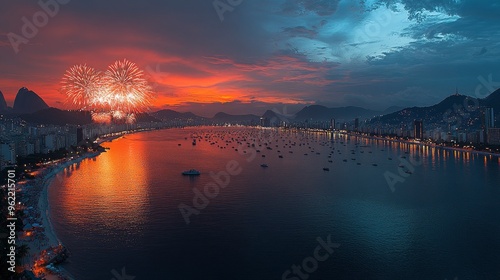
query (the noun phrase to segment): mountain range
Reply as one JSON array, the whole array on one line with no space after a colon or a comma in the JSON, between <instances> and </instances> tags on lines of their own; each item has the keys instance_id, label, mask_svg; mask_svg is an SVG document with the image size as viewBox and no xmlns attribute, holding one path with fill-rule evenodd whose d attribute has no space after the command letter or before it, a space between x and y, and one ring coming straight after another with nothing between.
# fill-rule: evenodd
<instances>
[{"instance_id":1,"label":"mountain range","mask_svg":"<svg viewBox=\"0 0 500 280\"><path fill-rule=\"evenodd\" d=\"M388 125L411 124L415 119L423 120L426 125L447 125L451 124L459 126L467 124L468 126L479 127L481 123L482 107L492 107L496 113L500 113L500 89L483 99L476 98L458 94L451 95L439 103L428 107L420 107L402 108L393 106L383 111L376 111L354 106L331 108L319 105L306 106L294 115L283 114L274 110L268 110L261 116L251 114L241 115L233 115L222 112L217 113L211 118L202 117L190 112L179 112L167 109L137 115L138 121L146 121L181 122L185 124L193 123L214 124L222 124L226 123L255 125L260 123L261 118L266 119L271 126L281 122L322 122L332 120L349 122L357 118L365 120L374 125ZM19 116L29 122L61 125L66 124L86 124L91 123L91 118L88 112L62 110L55 108L51 108L34 92L22 87L16 96L13 108L8 107L2 94L0 91L0 112Z\"/></svg>"},{"instance_id":2,"label":"mountain range","mask_svg":"<svg viewBox=\"0 0 500 280\"><path fill-rule=\"evenodd\" d=\"M30 90L23 86L18 92L15 98L13 108L8 107L6 103L5 98L0 90L0 113L17 114L15 115L23 114L27 114L34 113L41 110L49 108L43 99L34 92Z\"/></svg>"},{"instance_id":3,"label":"mountain range","mask_svg":"<svg viewBox=\"0 0 500 280\"><path fill-rule=\"evenodd\" d=\"M426 126L444 127L453 126L457 128L462 128L466 127L473 128L480 128L483 121L483 112L485 107L493 108L497 120L500 114L500 88L483 99L476 98L464 95L456 94L449 96L439 103L428 107L418 107L406 108L396 112L371 119L371 124L384 125L389 125L410 124L415 120L422 120Z\"/></svg>"}]
</instances>

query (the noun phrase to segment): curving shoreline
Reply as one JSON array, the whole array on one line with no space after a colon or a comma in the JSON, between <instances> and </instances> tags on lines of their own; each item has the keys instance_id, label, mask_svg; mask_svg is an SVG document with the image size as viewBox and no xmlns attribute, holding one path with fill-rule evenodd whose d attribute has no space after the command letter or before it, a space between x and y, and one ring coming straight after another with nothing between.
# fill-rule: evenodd
<instances>
[{"instance_id":1,"label":"curving shoreline","mask_svg":"<svg viewBox=\"0 0 500 280\"><path fill-rule=\"evenodd\" d=\"M49 279L74 279L68 272L56 267L47 265L52 260L62 254L66 255L67 251L57 236L50 219L50 208L48 192L50 186L58 174L67 168L86 159L93 158L99 155L102 152L89 152L76 158L62 162L55 163L54 165L46 167L40 172L33 181L29 181L26 185L32 186L30 196L39 196L36 200L36 205L26 205L27 207L31 206L36 211L35 215L38 219L40 226L43 230L35 235L35 238L22 242L29 247L30 256L27 264L25 264L25 268L33 271L38 276L42 275Z\"/></svg>"},{"instance_id":2,"label":"curving shoreline","mask_svg":"<svg viewBox=\"0 0 500 280\"><path fill-rule=\"evenodd\" d=\"M67 159L47 166L40 170L40 173L36 175L36 179L27 183L29 184L37 185L39 189L39 196L36 203L27 204L26 206L32 206L39 211L42 226L45 230L39 235L43 236L42 239L46 240L41 247L36 247L37 243L31 242L26 243L30 248L30 252L38 252L29 261L29 266L32 268L42 251L51 248L64 247L62 243L58 238L50 219L50 207L48 191L50 186L61 172L64 172L68 167L88 159L94 158L101 154L101 150L97 152L88 152L72 159ZM485 156L500 156L497 154L485 153L487 152L462 150L450 147L433 146L423 143L410 142L357 135L350 135L350 136L366 138L379 141L386 141L399 142L442 149L481 154ZM50 274L43 274L48 279L76 279L62 268L58 267L52 271L45 271ZM100 139L97 143L111 142L124 136L124 134L119 136Z\"/></svg>"},{"instance_id":3,"label":"curving shoreline","mask_svg":"<svg viewBox=\"0 0 500 280\"><path fill-rule=\"evenodd\" d=\"M52 266L53 260L66 259L69 253L62 243L58 238L50 218L50 206L48 193L49 187L58 174L62 172L67 168L84 160L94 158L100 155L105 149L94 152L88 152L72 159L64 159L59 162L54 163L41 169L34 179L29 181L25 181L25 185L33 187L29 191L29 197L36 197L34 201L30 200L31 203L26 203L25 207L31 207L35 211L34 215L39 223L42 230L29 240L24 240L20 243L28 246L30 254L24 265L25 269L30 270L38 277L41 276L48 280L55 280L59 279L68 280L76 279L67 271L61 267ZM105 142L111 142L122 137L127 134L148 131L147 130L123 133L99 139L97 142L99 145Z\"/></svg>"},{"instance_id":4,"label":"curving shoreline","mask_svg":"<svg viewBox=\"0 0 500 280\"><path fill-rule=\"evenodd\" d=\"M430 144L421 142L416 142L404 140L396 139L389 139L381 137L363 135L346 133L344 134L353 137L357 137L369 139L374 140L386 141L400 143L422 146L439 149L452 151L456 151L466 153L474 154L482 156L491 156L500 158L500 154L498 153L489 152L485 151L471 150L460 148L454 147L442 146L434 144Z\"/></svg>"},{"instance_id":5,"label":"curving shoreline","mask_svg":"<svg viewBox=\"0 0 500 280\"><path fill-rule=\"evenodd\" d=\"M50 220L50 209L48 191L50 185L58 178L57 175L73 165L86 159L90 159L98 156L101 152L94 152L92 153L86 153L76 158L55 163L44 168L42 172L37 177L40 181L41 188L39 200L37 205L43 220L42 222L45 227L45 235L50 241L48 246L55 246L62 245L58 238ZM60 268L60 273L53 273L54 277L60 277L58 278L46 278L49 279L75 279L70 274L61 269ZM120 137L117 137L113 139L102 139L101 143L103 142L112 141ZM408 143L410 144L414 144L422 146L426 144L420 143ZM387 140L389 139L384 139L370 138L376 140ZM450 150L455 150L457 149L450 148ZM404 141L396 141L400 143ZM435 147L438 148L445 148L443 147ZM30 204L33 206L36 204Z\"/></svg>"}]
</instances>

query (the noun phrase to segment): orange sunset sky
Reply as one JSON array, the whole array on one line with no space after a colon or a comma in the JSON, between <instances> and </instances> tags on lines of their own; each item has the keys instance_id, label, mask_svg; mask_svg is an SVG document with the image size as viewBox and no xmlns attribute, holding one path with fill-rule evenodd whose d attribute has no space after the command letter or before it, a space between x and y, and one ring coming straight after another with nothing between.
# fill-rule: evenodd
<instances>
[{"instance_id":1,"label":"orange sunset sky","mask_svg":"<svg viewBox=\"0 0 500 280\"><path fill-rule=\"evenodd\" d=\"M167 108L182 111L190 111L207 116L223 110L229 113L262 113L269 109L294 112L309 104L320 104L328 106L360 106L370 109L383 110L391 106L424 106L436 103L459 87L463 93L472 95L478 84L478 75L499 74L496 65L498 43L486 43L484 34L497 34L498 30L463 7L455 9L440 6L438 0L421 7L416 1L390 1L394 5L386 6L384 1L299 1L285 0L263 1L245 1L222 12L214 7L213 1L204 0L135 2L131 1L88 1L52 0L40 1L19 0L3 3L0 20L0 89L11 107L18 89L24 86L38 93L50 106L64 108L64 95L59 91L61 79L67 69L76 64L86 64L102 71L115 60L128 59L145 71L156 95L152 110ZM463 29L464 21L474 25L475 29ZM427 17L418 20L413 16L419 12Z\"/></svg>"}]
</instances>

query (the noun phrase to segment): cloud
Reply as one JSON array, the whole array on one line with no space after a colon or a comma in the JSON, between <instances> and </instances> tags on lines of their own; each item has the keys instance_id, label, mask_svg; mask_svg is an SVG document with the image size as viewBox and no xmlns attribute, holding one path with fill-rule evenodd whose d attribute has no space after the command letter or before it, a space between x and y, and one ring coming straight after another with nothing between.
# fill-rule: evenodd
<instances>
[{"instance_id":1,"label":"cloud","mask_svg":"<svg viewBox=\"0 0 500 280\"><path fill-rule=\"evenodd\" d=\"M283 13L290 15L303 15L308 13L312 13L316 14L320 16L330 16L334 14L337 10L340 0L286 0L283 6Z\"/></svg>"},{"instance_id":2,"label":"cloud","mask_svg":"<svg viewBox=\"0 0 500 280\"><path fill-rule=\"evenodd\" d=\"M115 60L127 58L146 70L157 92L156 107L217 103L244 110L243 104L306 104L318 102L334 106L359 105L370 107L386 107L388 100L402 106L418 104L430 104L447 96L457 86L465 92L473 92L480 75L500 76L496 63L500 52L500 5L494 0L382 0L360 1L266 0L245 1L225 15L225 20L221 22L210 0L162 1L71 1L60 10L16 55L5 36L9 32L21 33L22 17L31 18L40 8L36 2L24 0L3 3L0 21L1 30L0 51L0 88L10 101L21 86L26 86L41 94L50 105L56 106L62 96L58 90L61 75L72 65L86 63L97 68L104 68Z\"/></svg>"},{"instance_id":3,"label":"cloud","mask_svg":"<svg viewBox=\"0 0 500 280\"><path fill-rule=\"evenodd\" d=\"M302 37L311 38L311 39L317 36L318 32L314 29L316 28L310 29L309 29L303 26L298 26L294 27L290 27L284 28L283 32L287 34L290 37Z\"/></svg>"}]
</instances>

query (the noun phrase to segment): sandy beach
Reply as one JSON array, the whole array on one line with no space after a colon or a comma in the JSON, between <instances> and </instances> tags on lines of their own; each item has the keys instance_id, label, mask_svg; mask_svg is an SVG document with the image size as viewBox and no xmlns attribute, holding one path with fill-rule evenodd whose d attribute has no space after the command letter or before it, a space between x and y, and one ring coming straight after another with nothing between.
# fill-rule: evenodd
<instances>
[{"instance_id":1,"label":"sandy beach","mask_svg":"<svg viewBox=\"0 0 500 280\"><path fill-rule=\"evenodd\" d=\"M49 187L56 177L56 175L72 165L84 160L98 156L101 152L90 152L75 158L63 160L52 164L37 171L35 179L26 182L23 186L26 198L25 205L29 211L29 216L25 221L29 234L21 238L21 244L26 244L29 248L29 255L23 261L25 269L32 270L38 276L43 276L48 279L75 279L66 272L53 266L46 266L47 262L54 259L58 255L66 255L66 250L61 242L57 237L50 219L50 210L48 196Z\"/></svg>"},{"instance_id":2,"label":"sandy beach","mask_svg":"<svg viewBox=\"0 0 500 280\"><path fill-rule=\"evenodd\" d=\"M66 258L68 254L67 250L57 236L50 220L49 187L60 172L62 172L67 168L84 160L96 157L103 151L89 152L82 155L68 159L63 159L50 163L36 171L35 179L31 180L20 182L25 196L24 203L25 211L28 215L24 222L28 229L29 234L22 235L20 244L29 246L29 250L28 254L23 260L25 269L33 271L37 277L45 277L45 279L62 279L73 280L74 278L68 272L61 268L50 264L56 258ZM131 133L121 133L98 139L97 144L113 141Z\"/></svg>"}]
</instances>

